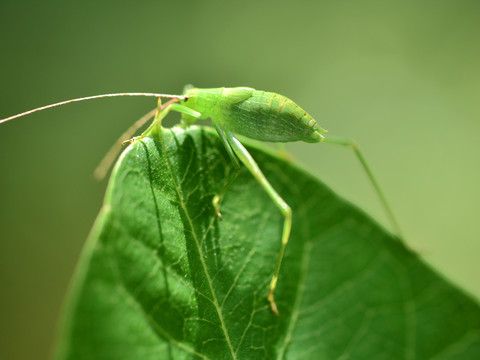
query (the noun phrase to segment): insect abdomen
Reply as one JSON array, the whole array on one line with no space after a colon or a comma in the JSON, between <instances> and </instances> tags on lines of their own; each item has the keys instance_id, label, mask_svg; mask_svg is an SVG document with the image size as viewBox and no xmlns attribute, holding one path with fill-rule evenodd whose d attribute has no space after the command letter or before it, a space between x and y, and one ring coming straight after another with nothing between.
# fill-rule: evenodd
<instances>
[{"instance_id":1,"label":"insect abdomen","mask_svg":"<svg viewBox=\"0 0 480 360\"><path fill-rule=\"evenodd\" d=\"M324 138L320 135L325 131L319 127L314 119L304 110L291 100L281 95L274 93L255 90L250 98L242 102L229 106L225 106L223 113L223 122L225 127L236 133L258 140L276 142L302 141L311 142L320 142Z\"/></svg>"}]
</instances>

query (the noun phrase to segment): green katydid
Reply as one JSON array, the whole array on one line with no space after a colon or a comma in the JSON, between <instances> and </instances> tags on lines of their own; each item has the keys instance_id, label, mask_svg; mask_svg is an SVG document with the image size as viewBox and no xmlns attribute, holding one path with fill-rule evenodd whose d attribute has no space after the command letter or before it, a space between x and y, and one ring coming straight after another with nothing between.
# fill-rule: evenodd
<instances>
[{"instance_id":1,"label":"green katydid","mask_svg":"<svg viewBox=\"0 0 480 360\"><path fill-rule=\"evenodd\" d=\"M312 143L323 142L351 147L365 170L399 238L401 234L398 224L379 186L356 143L346 139L334 139L325 137L326 130L322 129L310 115L293 101L284 96L275 93L262 91L247 87L200 89L188 86L183 95L175 95L144 93L125 93L100 95L68 100L38 108L0 120L1 123L38 111L73 102L105 97L124 96L150 96L159 98L159 106L138 121L120 138L124 143L142 139L154 126L160 126L163 119L171 111L182 113L182 122L186 127L197 120L210 118L236 169L236 173L227 182L223 189L212 200L216 215L221 219L219 207L221 199L229 187L235 180L243 163L267 193L284 217L284 221L281 239L281 245L271 281L267 298L274 313L278 315L278 310L273 297L278 278L284 253L290 234L292 223L292 210L270 184L251 155L234 134L262 141L277 142L303 141ZM118 146L113 146L96 171L96 177L103 177L115 157ZM128 140L134 132L154 115L154 120L148 129L138 137ZM172 99L161 106L161 98Z\"/></svg>"}]
</instances>

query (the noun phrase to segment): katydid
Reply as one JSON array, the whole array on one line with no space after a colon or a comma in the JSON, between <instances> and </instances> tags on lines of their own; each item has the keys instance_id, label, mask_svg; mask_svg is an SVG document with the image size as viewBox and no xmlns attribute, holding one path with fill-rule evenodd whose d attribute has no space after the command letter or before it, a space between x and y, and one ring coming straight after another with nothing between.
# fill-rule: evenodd
<instances>
[{"instance_id":1,"label":"katydid","mask_svg":"<svg viewBox=\"0 0 480 360\"><path fill-rule=\"evenodd\" d=\"M356 143L347 139L332 139L325 136L326 130L322 129L310 115L293 101L284 96L275 93L262 91L247 87L200 89L187 86L183 95L175 95L144 93L125 93L100 95L64 101L35 109L1 120L0 123L38 111L73 102L105 97L124 96L147 96L156 97L160 100L157 109L150 112L134 124L120 139L124 142L140 140L155 126L160 126L163 119L171 111L181 112L183 125L187 126L199 119L210 118L236 170L235 174L227 181L225 186L212 200L216 216L221 220L220 207L221 198L237 177L242 163L260 184L281 212L284 218L280 249L267 296L272 311L278 315L278 311L274 298L274 294L286 246L289 239L292 223L292 212L290 207L280 196L268 181L253 158L238 139L235 134L262 141L281 142L302 141L312 143L324 142L351 147L365 170L399 238L401 234L398 224L380 188ZM96 172L97 177L103 177L109 164L115 156L117 145L107 155ZM154 120L148 129L136 138L127 140L135 131L154 115ZM172 99L165 104L161 104L160 98Z\"/></svg>"}]
</instances>

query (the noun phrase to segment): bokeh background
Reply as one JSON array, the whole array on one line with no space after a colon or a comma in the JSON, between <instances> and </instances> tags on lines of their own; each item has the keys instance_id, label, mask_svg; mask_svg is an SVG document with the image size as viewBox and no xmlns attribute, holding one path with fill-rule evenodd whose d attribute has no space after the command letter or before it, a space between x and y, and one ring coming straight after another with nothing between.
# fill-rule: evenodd
<instances>
[{"instance_id":1,"label":"bokeh background","mask_svg":"<svg viewBox=\"0 0 480 360\"><path fill-rule=\"evenodd\" d=\"M278 92L295 100L318 120L332 135L353 137L361 145L397 216L409 245L452 281L479 299L480 207L480 1L470 0L259 1L64 1L0 1L0 118L63 99L111 92L138 91L180 93L187 82L200 87L247 86ZM155 99L121 98L69 105L0 125L0 359L46 359L51 349L61 304L82 246L101 205L106 182L94 182L91 172L113 142L128 126L155 105ZM349 149L300 143L286 146L300 164L388 228L388 222L362 170Z\"/></svg>"}]
</instances>

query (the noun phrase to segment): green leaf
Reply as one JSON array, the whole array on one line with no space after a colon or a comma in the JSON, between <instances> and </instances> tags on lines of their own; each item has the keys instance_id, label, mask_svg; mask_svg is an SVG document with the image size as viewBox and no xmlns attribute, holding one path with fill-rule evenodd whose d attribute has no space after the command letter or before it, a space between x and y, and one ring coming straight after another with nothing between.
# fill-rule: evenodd
<instances>
[{"instance_id":1,"label":"green leaf","mask_svg":"<svg viewBox=\"0 0 480 360\"><path fill-rule=\"evenodd\" d=\"M266 298L279 249L283 218L268 196L244 168L220 204L224 221L215 218L211 200L235 171L227 154L212 129L193 127L186 131L176 128L162 131L135 143L124 152L114 170L103 207L85 248L68 301L57 353L57 359L409 359L480 359L480 313L478 304L439 276L367 216L310 176L288 162L251 147L252 154L272 184L293 208L293 229L284 260L276 293L280 316L273 315Z\"/></svg>"}]
</instances>

